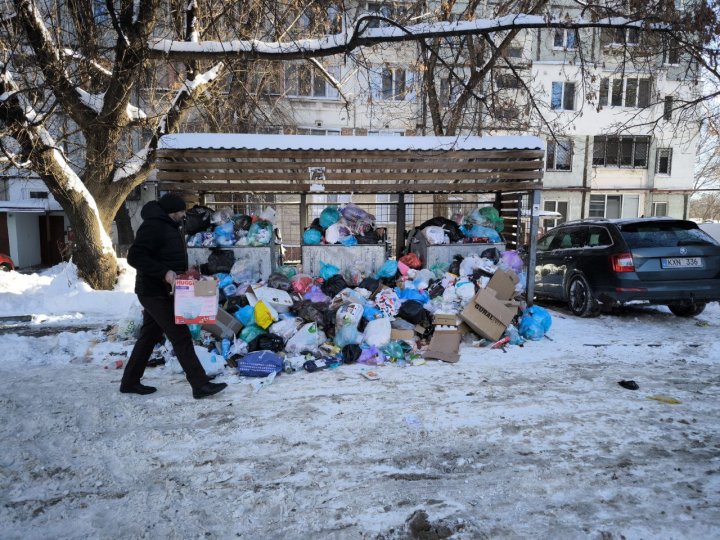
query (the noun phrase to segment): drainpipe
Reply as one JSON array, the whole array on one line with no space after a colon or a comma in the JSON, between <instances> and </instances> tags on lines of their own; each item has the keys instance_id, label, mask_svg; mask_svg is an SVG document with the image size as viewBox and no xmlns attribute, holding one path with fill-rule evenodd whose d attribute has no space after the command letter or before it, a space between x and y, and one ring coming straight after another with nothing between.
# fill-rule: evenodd
<instances>
[{"instance_id":1,"label":"drainpipe","mask_svg":"<svg viewBox=\"0 0 720 540\"><path fill-rule=\"evenodd\" d=\"M588 171L589 143L590 136L586 134L585 141L583 173L582 185L583 189L581 195L581 213L580 218L583 219L586 217L586 203L587 197L588 175Z\"/></svg>"}]
</instances>

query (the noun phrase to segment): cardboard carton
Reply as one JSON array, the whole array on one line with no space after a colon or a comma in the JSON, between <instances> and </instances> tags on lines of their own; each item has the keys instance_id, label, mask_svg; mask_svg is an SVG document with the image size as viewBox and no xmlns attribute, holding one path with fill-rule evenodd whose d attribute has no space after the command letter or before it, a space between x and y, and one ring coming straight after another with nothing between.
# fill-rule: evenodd
<instances>
[{"instance_id":1,"label":"cardboard carton","mask_svg":"<svg viewBox=\"0 0 720 540\"><path fill-rule=\"evenodd\" d=\"M479 290L475 296L465 308L460 316L471 329L481 336L493 340L499 339L518 311L519 303L510 301L498 299L494 290L489 288Z\"/></svg>"},{"instance_id":2,"label":"cardboard carton","mask_svg":"<svg viewBox=\"0 0 720 540\"><path fill-rule=\"evenodd\" d=\"M405 329L397 329L393 328L391 331L391 340L412 340L415 338L415 334L414 330L410 329L409 330Z\"/></svg>"},{"instance_id":3,"label":"cardboard carton","mask_svg":"<svg viewBox=\"0 0 720 540\"><path fill-rule=\"evenodd\" d=\"M251 306L255 306L258 301L262 301L273 308L278 312L287 312L293 304L292 298L286 291L261 285L253 285L247 289L246 296L248 302Z\"/></svg>"},{"instance_id":4,"label":"cardboard carton","mask_svg":"<svg viewBox=\"0 0 720 540\"><path fill-rule=\"evenodd\" d=\"M462 334L456 329L441 330L437 329L434 333L428 349L423 355L427 359L436 359L451 363L455 363L459 361L459 350Z\"/></svg>"},{"instance_id":5,"label":"cardboard carton","mask_svg":"<svg viewBox=\"0 0 720 540\"><path fill-rule=\"evenodd\" d=\"M433 325L442 325L457 326L461 322L456 314L450 314L436 313L433 318Z\"/></svg>"},{"instance_id":6,"label":"cardboard carton","mask_svg":"<svg viewBox=\"0 0 720 540\"><path fill-rule=\"evenodd\" d=\"M500 300L508 300L514 297L515 293L515 287L519 281L519 278L516 273L511 270L505 271L498 268L486 286L496 292L496 297Z\"/></svg>"},{"instance_id":7,"label":"cardboard carton","mask_svg":"<svg viewBox=\"0 0 720 540\"><path fill-rule=\"evenodd\" d=\"M217 318L219 294L217 280L213 279L203 280L175 280L174 297L175 324L206 324L215 323Z\"/></svg>"},{"instance_id":8,"label":"cardboard carton","mask_svg":"<svg viewBox=\"0 0 720 540\"><path fill-rule=\"evenodd\" d=\"M243 327L242 323L231 314L219 307L217 314L217 319L215 323L211 324L205 324L201 327L217 338L232 338L238 334Z\"/></svg>"}]
</instances>

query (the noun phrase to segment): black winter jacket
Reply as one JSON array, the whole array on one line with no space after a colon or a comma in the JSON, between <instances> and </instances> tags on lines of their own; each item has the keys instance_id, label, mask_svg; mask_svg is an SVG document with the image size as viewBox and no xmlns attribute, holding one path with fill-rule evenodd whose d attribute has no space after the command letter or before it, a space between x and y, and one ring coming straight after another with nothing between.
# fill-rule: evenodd
<instances>
[{"instance_id":1,"label":"black winter jacket","mask_svg":"<svg viewBox=\"0 0 720 540\"><path fill-rule=\"evenodd\" d=\"M172 287L165 280L165 275L170 269L179 274L188 270L187 253L183 236L179 228L180 224L173 221L160 206L157 201L151 201L144 205L141 211L141 216L144 220L137 232L135 240L129 249L127 258L128 264L137 270L135 293L140 296L168 296Z\"/></svg>"}]
</instances>

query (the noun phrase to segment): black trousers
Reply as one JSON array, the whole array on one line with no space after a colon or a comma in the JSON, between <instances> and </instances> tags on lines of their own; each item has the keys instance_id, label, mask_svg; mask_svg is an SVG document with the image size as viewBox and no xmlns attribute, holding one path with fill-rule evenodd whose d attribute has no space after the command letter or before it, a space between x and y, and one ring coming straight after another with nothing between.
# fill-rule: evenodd
<instances>
[{"instance_id":1,"label":"black trousers","mask_svg":"<svg viewBox=\"0 0 720 540\"><path fill-rule=\"evenodd\" d=\"M195 352L190 331L187 325L176 325L174 318L174 303L172 297L156 297L138 296L139 302L144 308L142 325L139 337L134 347L124 371L121 384L127 386L139 383L151 356L155 345L162 339L163 333L167 336L184 371L187 379L193 388L198 388L206 384L209 380Z\"/></svg>"}]
</instances>

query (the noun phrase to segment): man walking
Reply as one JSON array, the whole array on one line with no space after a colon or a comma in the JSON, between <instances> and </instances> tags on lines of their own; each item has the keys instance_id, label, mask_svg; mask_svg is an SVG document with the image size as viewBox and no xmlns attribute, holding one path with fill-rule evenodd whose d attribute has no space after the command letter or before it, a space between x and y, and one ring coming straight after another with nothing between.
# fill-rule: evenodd
<instances>
[{"instance_id":1,"label":"man walking","mask_svg":"<svg viewBox=\"0 0 720 540\"><path fill-rule=\"evenodd\" d=\"M184 238L179 228L185 215L186 205L182 198L173 194L165 194L157 201L148 202L141 210L142 223L137 232L136 238L129 250L127 258L128 264L137 270L135 289L139 302L144 308L142 325L139 336L124 371L120 387L121 393L149 394L156 391L155 387L144 385L140 382L155 345L162 339L164 333L168 338L192 388L194 398L199 399L218 393L226 387L227 383L212 383L206 374L195 352L188 325L175 325L172 287L178 274L188 271L188 264Z\"/></svg>"}]
</instances>

